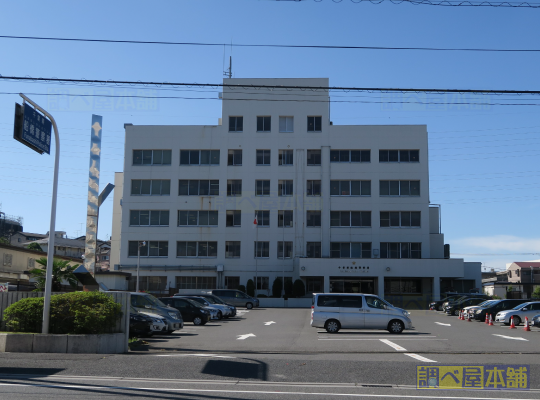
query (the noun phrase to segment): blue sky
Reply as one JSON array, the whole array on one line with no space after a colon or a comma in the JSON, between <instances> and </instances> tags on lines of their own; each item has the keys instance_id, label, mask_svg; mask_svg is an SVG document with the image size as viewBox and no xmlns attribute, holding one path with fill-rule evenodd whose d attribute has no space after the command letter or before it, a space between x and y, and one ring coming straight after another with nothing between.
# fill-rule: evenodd
<instances>
[{"instance_id":1,"label":"blue sky","mask_svg":"<svg viewBox=\"0 0 540 400\"><path fill-rule=\"evenodd\" d=\"M343 2L335 3L330 0L297 2L238 0L160 1L104 2L7 2L0 13L0 35L245 44L269 44L538 49L540 9L444 7ZM504 268L506 262L536 259L540 256L520 254L540 252L539 214L540 192L540 119L539 106L515 106L388 104L358 102L388 100L388 95L334 92L331 99L357 102L330 104L333 124L427 124L430 142L430 202L442 205L442 230L455 258L467 254L484 254L462 256L468 261L481 261L490 268ZM329 77L331 86L513 89L540 90L538 71L540 53L508 53L295 49L80 43L0 39L0 76L16 76L216 83L223 79L224 57L233 56L233 77ZM84 234L91 113L103 115L102 188L114 179L114 172L123 170L123 124L216 124L222 110L215 89L151 90L0 81L0 92L26 93L55 116L61 135L61 158L57 228L73 236ZM14 102L21 102L18 95L0 94L0 195L1 211L24 218L24 230L39 233L48 231L54 157L35 153L12 139ZM108 103L96 98L71 97L69 102L58 102L55 93L84 94L108 93L211 98L198 100L187 99L138 101L120 98ZM520 102L511 96L473 98L459 95L419 97L421 101L451 102L472 101L515 103ZM111 235L112 197L100 208L100 239ZM408 96L390 98L406 101Z\"/></svg>"}]
</instances>

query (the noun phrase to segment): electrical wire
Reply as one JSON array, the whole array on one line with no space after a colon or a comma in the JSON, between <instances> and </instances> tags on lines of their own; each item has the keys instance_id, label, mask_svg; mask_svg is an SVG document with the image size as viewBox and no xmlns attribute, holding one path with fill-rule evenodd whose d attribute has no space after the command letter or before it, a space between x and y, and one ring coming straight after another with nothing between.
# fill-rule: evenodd
<instances>
[{"instance_id":1,"label":"electrical wire","mask_svg":"<svg viewBox=\"0 0 540 400\"><path fill-rule=\"evenodd\" d=\"M399 4L406 3L414 5L426 5L435 6L458 7L484 7L507 8L540 8L540 4L536 3L520 2L506 2L471 0L351 0L351 2L358 4L367 2L376 5L382 4L383 2L388 1L393 4ZM305 2L308 0L271 0L274 1ZM344 0L331 0L335 3L340 3ZM319 3L323 0L314 0L315 2Z\"/></svg>"}]
</instances>

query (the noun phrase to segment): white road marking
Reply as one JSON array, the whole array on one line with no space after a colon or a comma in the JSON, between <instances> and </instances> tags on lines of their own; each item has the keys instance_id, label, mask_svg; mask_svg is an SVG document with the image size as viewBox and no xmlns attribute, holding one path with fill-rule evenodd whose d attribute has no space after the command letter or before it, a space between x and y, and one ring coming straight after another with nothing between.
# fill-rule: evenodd
<instances>
[{"instance_id":1,"label":"white road marking","mask_svg":"<svg viewBox=\"0 0 540 400\"><path fill-rule=\"evenodd\" d=\"M409 353L403 353L406 355L415 359L420 360L418 361L429 362L435 363L438 362L421 356L417 354Z\"/></svg>"},{"instance_id":2,"label":"white road marking","mask_svg":"<svg viewBox=\"0 0 540 400\"><path fill-rule=\"evenodd\" d=\"M234 390L212 389L196 389L184 388L134 387L83 385L70 385L23 383L0 383L0 386L13 387L28 387L59 388L93 390L99 389L102 390L121 390L163 392L182 392L205 393L238 394L266 394L292 396L306 395L326 397L333 396L362 398L362 397L385 398L395 399L395 397L413 399L418 399L465 400L493 400L495 397L457 396L410 395L355 393L339 393L317 392L296 392L264 390ZM498 400L530 400L525 398L507 398L497 397Z\"/></svg>"},{"instance_id":3,"label":"white road marking","mask_svg":"<svg viewBox=\"0 0 540 400\"><path fill-rule=\"evenodd\" d=\"M451 326L451 324L447 324L439 322L435 322L435 324L436 324L444 326Z\"/></svg>"},{"instance_id":4,"label":"white road marking","mask_svg":"<svg viewBox=\"0 0 540 400\"><path fill-rule=\"evenodd\" d=\"M249 337L255 337L257 336L251 333L250 334L240 335L238 335L237 340L244 340Z\"/></svg>"},{"instance_id":5,"label":"white road marking","mask_svg":"<svg viewBox=\"0 0 540 400\"><path fill-rule=\"evenodd\" d=\"M506 339L518 340L523 341L528 341L527 339L520 337L513 337L502 335L497 334L493 334L494 336L498 336Z\"/></svg>"},{"instance_id":6,"label":"white road marking","mask_svg":"<svg viewBox=\"0 0 540 400\"><path fill-rule=\"evenodd\" d=\"M389 340L385 339L380 339L380 341L388 345L393 348L397 351L407 351L406 349L399 345L394 343Z\"/></svg>"},{"instance_id":7,"label":"white road marking","mask_svg":"<svg viewBox=\"0 0 540 400\"><path fill-rule=\"evenodd\" d=\"M271 321L263 323L267 326L272 325L270 324L275 324L275 322L274 321Z\"/></svg>"},{"instance_id":8,"label":"white road marking","mask_svg":"<svg viewBox=\"0 0 540 400\"><path fill-rule=\"evenodd\" d=\"M159 354L153 356L162 357L184 357L188 356L203 357L222 358L235 358L237 357L227 356L223 356L212 354Z\"/></svg>"},{"instance_id":9,"label":"white road marking","mask_svg":"<svg viewBox=\"0 0 540 400\"><path fill-rule=\"evenodd\" d=\"M337 341L376 341L381 340L383 339L365 338L367 339L361 338L346 338L342 339L326 338L318 338L318 340L324 341L324 340L328 341L332 340ZM446 341L449 339L411 339L406 338L402 339L392 339L395 340L405 340L412 341L416 340L435 341Z\"/></svg>"}]
</instances>

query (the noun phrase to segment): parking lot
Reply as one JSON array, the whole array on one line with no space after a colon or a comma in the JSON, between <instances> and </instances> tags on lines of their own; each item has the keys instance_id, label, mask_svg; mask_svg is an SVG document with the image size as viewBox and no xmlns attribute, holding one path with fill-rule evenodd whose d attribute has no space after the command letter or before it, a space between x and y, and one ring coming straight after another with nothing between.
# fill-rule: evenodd
<instances>
[{"instance_id":1,"label":"parking lot","mask_svg":"<svg viewBox=\"0 0 540 400\"><path fill-rule=\"evenodd\" d=\"M404 353L403 357L409 357L425 362L440 362L452 355L472 355L476 354L499 355L498 360L502 361L500 354L539 354L540 329L532 327L531 332L524 331L522 326L514 329L498 324L491 326L475 321L469 322L435 311L412 311L411 316L415 329L405 331L401 334L394 335L382 330L342 330L335 334L329 334L323 329L310 327L310 309L256 309L250 310L240 309L237 317L209 323L204 326L196 326L186 322L185 328L170 335L157 336L145 340L150 344L139 350L145 351L205 353L270 353L323 354L389 354Z\"/></svg>"}]
</instances>

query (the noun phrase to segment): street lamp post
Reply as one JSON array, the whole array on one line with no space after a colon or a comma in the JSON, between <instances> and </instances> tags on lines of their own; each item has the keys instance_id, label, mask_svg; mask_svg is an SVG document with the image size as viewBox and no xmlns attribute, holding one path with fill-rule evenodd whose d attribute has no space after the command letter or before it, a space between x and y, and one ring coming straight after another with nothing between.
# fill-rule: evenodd
<instances>
[{"instance_id":1,"label":"street lamp post","mask_svg":"<svg viewBox=\"0 0 540 400\"><path fill-rule=\"evenodd\" d=\"M144 241L139 241L138 244L138 255L137 264L136 283L136 292L139 292L139 278L140 260L140 248L146 245L146 242Z\"/></svg>"}]
</instances>

